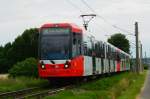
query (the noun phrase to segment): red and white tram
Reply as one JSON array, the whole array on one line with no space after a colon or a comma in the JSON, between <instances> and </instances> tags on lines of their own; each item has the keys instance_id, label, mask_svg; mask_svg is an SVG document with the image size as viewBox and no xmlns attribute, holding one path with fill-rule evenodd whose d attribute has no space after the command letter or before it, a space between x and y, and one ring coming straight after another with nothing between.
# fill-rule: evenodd
<instances>
[{"instance_id":1,"label":"red and white tram","mask_svg":"<svg viewBox=\"0 0 150 99\"><path fill-rule=\"evenodd\" d=\"M63 77L61 78L74 77L83 77L95 75L99 75L107 73L118 72L123 71L130 70L130 65L129 63L130 55L119 49L108 43L93 39L93 36L86 36L83 32L81 28L73 24L67 23L60 23L56 24L45 24L40 28L39 43L39 64L38 68L39 72L39 76L43 78L58 78Z\"/></svg>"}]
</instances>

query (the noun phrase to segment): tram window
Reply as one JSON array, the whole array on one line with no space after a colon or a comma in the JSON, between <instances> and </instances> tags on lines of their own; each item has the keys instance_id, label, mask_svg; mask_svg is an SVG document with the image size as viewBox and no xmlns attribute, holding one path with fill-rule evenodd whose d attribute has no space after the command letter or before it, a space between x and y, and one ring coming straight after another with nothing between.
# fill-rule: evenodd
<instances>
[{"instance_id":1,"label":"tram window","mask_svg":"<svg viewBox=\"0 0 150 99\"><path fill-rule=\"evenodd\" d=\"M98 53L99 51L98 56L101 57L101 52L102 54L101 47L101 42L99 42L98 45Z\"/></svg>"},{"instance_id":2,"label":"tram window","mask_svg":"<svg viewBox=\"0 0 150 99\"><path fill-rule=\"evenodd\" d=\"M87 48L87 53L86 54L87 56L91 56L92 54L92 49L91 48Z\"/></svg>"},{"instance_id":3,"label":"tram window","mask_svg":"<svg viewBox=\"0 0 150 99\"><path fill-rule=\"evenodd\" d=\"M76 39L74 37L73 42L74 46L76 43Z\"/></svg>"},{"instance_id":4,"label":"tram window","mask_svg":"<svg viewBox=\"0 0 150 99\"><path fill-rule=\"evenodd\" d=\"M102 49L102 53L104 59L105 57L105 45L103 44Z\"/></svg>"},{"instance_id":5,"label":"tram window","mask_svg":"<svg viewBox=\"0 0 150 99\"><path fill-rule=\"evenodd\" d=\"M105 45L106 57L107 59L107 45Z\"/></svg>"},{"instance_id":6,"label":"tram window","mask_svg":"<svg viewBox=\"0 0 150 99\"><path fill-rule=\"evenodd\" d=\"M115 54L115 49L113 47L113 58L115 61L116 52Z\"/></svg>"},{"instance_id":7,"label":"tram window","mask_svg":"<svg viewBox=\"0 0 150 99\"><path fill-rule=\"evenodd\" d=\"M102 45L100 41L99 46L99 57L103 56L102 55Z\"/></svg>"},{"instance_id":8,"label":"tram window","mask_svg":"<svg viewBox=\"0 0 150 99\"><path fill-rule=\"evenodd\" d=\"M100 57L101 56L100 43L99 41L97 44L97 57Z\"/></svg>"},{"instance_id":9,"label":"tram window","mask_svg":"<svg viewBox=\"0 0 150 99\"><path fill-rule=\"evenodd\" d=\"M81 44L81 40L79 38L78 43L79 44Z\"/></svg>"},{"instance_id":10,"label":"tram window","mask_svg":"<svg viewBox=\"0 0 150 99\"><path fill-rule=\"evenodd\" d=\"M123 57L121 52L120 55L121 60Z\"/></svg>"},{"instance_id":11,"label":"tram window","mask_svg":"<svg viewBox=\"0 0 150 99\"><path fill-rule=\"evenodd\" d=\"M102 43L100 41L99 46L100 57L102 57Z\"/></svg>"},{"instance_id":12,"label":"tram window","mask_svg":"<svg viewBox=\"0 0 150 99\"><path fill-rule=\"evenodd\" d=\"M107 58L109 58L109 46L107 44Z\"/></svg>"},{"instance_id":13,"label":"tram window","mask_svg":"<svg viewBox=\"0 0 150 99\"><path fill-rule=\"evenodd\" d=\"M124 54L122 54L122 58L125 59Z\"/></svg>"},{"instance_id":14,"label":"tram window","mask_svg":"<svg viewBox=\"0 0 150 99\"><path fill-rule=\"evenodd\" d=\"M81 48L82 35L79 33L73 33L73 39L72 43L73 41L72 52L73 56L72 54L73 57L78 55L82 54L82 46Z\"/></svg>"},{"instance_id":15,"label":"tram window","mask_svg":"<svg viewBox=\"0 0 150 99\"><path fill-rule=\"evenodd\" d=\"M107 59L109 57L108 52L109 54L108 49L108 44L106 48L107 48Z\"/></svg>"},{"instance_id":16,"label":"tram window","mask_svg":"<svg viewBox=\"0 0 150 99\"><path fill-rule=\"evenodd\" d=\"M107 47L107 58L109 58L109 46L107 45L106 49Z\"/></svg>"},{"instance_id":17,"label":"tram window","mask_svg":"<svg viewBox=\"0 0 150 99\"><path fill-rule=\"evenodd\" d=\"M108 58L111 59L111 48L108 44Z\"/></svg>"},{"instance_id":18,"label":"tram window","mask_svg":"<svg viewBox=\"0 0 150 99\"><path fill-rule=\"evenodd\" d=\"M105 47L106 47L104 43L103 45L103 57L105 58L106 57L105 54Z\"/></svg>"},{"instance_id":19,"label":"tram window","mask_svg":"<svg viewBox=\"0 0 150 99\"><path fill-rule=\"evenodd\" d=\"M87 56L91 56L92 54L92 48L91 48L88 46L89 42L84 42L83 47L84 55Z\"/></svg>"},{"instance_id":20,"label":"tram window","mask_svg":"<svg viewBox=\"0 0 150 99\"><path fill-rule=\"evenodd\" d=\"M113 48L111 46L111 59L113 59Z\"/></svg>"},{"instance_id":21,"label":"tram window","mask_svg":"<svg viewBox=\"0 0 150 99\"><path fill-rule=\"evenodd\" d=\"M112 47L110 45L110 59L112 59Z\"/></svg>"},{"instance_id":22,"label":"tram window","mask_svg":"<svg viewBox=\"0 0 150 99\"><path fill-rule=\"evenodd\" d=\"M95 50L94 51L96 55L94 56L99 57L99 52L98 43L95 43Z\"/></svg>"},{"instance_id":23,"label":"tram window","mask_svg":"<svg viewBox=\"0 0 150 99\"><path fill-rule=\"evenodd\" d=\"M95 55L93 56L97 56L97 44L95 42L94 46L93 51Z\"/></svg>"},{"instance_id":24,"label":"tram window","mask_svg":"<svg viewBox=\"0 0 150 99\"><path fill-rule=\"evenodd\" d=\"M119 53L117 53L117 58L116 56L118 62L119 61L121 60Z\"/></svg>"},{"instance_id":25,"label":"tram window","mask_svg":"<svg viewBox=\"0 0 150 99\"><path fill-rule=\"evenodd\" d=\"M112 47L110 47L110 58L113 59L113 56L112 53L113 55L112 51Z\"/></svg>"},{"instance_id":26,"label":"tram window","mask_svg":"<svg viewBox=\"0 0 150 99\"><path fill-rule=\"evenodd\" d=\"M87 42L85 42L84 41L83 46L84 55L87 55Z\"/></svg>"},{"instance_id":27,"label":"tram window","mask_svg":"<svg viewBox=\"0 0 150 99\"><path fill-rule=\"evenodd\" d=\"M112 52L112 57L114 61L115 59L115 51L113 47Z\"/></svg>"}]
</instances>

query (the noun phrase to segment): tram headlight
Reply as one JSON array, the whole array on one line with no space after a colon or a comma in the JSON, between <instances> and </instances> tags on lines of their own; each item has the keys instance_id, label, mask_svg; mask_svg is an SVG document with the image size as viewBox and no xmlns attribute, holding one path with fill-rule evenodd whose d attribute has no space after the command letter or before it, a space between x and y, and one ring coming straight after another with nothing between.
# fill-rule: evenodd
<instances>
[{"instance_id":1,"label":"tram headlight","mask_svg":"<svg viewBox=\"0 0 150 99\"><path fill-rule=\"evenodd\" d=\"M42 69L45 69L45 65L43 63L41 66Z\"/></svg>"},{"instance_id":2,"label":"tram headlight","mask_svg":"<svg viewBox=\"0 0 150 99\"><path fill-rule=\"evenodd\" d=\"M70 67L70 62L72 61L69 60L65 62L67 63L64 64L64 68L66 68L66 69Z\"/></svg>"},{"instance_id":3,"label":"tram headlight","mask_svg":"<svg viewBox=\"0 0 150 99\"><path fill-rule=\"evenodd\" d=\"M68 68L69 66L70 65L66 64L65 63L64 68Z\"/></svg>"}]
</instances>

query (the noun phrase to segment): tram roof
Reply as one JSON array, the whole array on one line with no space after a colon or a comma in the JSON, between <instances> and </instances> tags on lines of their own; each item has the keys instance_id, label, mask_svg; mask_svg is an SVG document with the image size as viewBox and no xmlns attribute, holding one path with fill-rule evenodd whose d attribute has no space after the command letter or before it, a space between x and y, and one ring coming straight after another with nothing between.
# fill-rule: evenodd
<instances>
[{"instance_id":1,"label":"tram roof","mask_svg":"<svg viewBox=\"0 0 150 99\"><path fill-rule=\"evenodd\" d=\"M77 33L82 33L82 29L78 26L76 24L70 23L47 23L43 25L42 24L41 28L45 28L56 27L60 27L64 28L71 27L71 31Z\"/></svg>"}]
</instances>

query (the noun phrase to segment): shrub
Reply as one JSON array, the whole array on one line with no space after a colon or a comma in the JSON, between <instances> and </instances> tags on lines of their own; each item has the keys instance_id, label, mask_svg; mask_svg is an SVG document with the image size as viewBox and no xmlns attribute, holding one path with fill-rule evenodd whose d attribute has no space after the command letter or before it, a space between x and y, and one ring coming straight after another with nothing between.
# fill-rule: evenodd
<instances>
[{"instance_id":1,"label":"shrub","mask_svg":"<svg viewBox=\"0 0 150 99\"><path fill-rule=\"evenodd\" d=\"M38 72L37 63L36 59L32 58L27 58L26 60L19 62L12 67L9 71L10 77L27 76L28 77L38 77Z\"/></svg>"},{"instance_id":2,"label":"shrub","mask_svg":"<svg viewBox=\"0 0 150 99\"><path fill-rule=\"evenodd\" d=\"M149 69L148 68L148 64L143 64L145 70Z\"/></svg>"}]
</instances>

